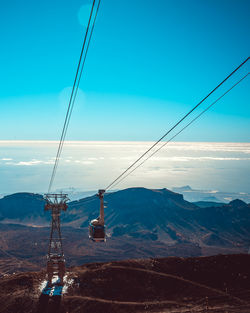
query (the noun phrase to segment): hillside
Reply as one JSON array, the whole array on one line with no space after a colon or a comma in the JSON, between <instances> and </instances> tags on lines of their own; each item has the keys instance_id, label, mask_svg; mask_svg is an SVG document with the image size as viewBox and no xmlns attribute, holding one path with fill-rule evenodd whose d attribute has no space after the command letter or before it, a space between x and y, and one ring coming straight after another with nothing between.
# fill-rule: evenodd
<instances>
[{"instance_id":1,"label":"hillside","mask_svg":"<svg viewBox=\"0 0 250 313\"><path fill-rule=\"evenodd\" d=\"M163 257L174 255L179 256L194 256L201 255L201 250L197 245L190 243L181 243L169 246L161 242L152 240L146 241L142 239L131 239L125 236L117 238L108 238L106 243L95 244L88 239L88 229L78 229L70 227L62 227L64 251L66 258L66 262L67 266L79 265L88 262L123 260L131 258L150 257L158 256ZM10 273L23 271L38 270L45 267L46 263L46 258L48 247L49 228L42 227L31 227L19 225L0 224L0 275L6 272Z\"/></svg>"},{"instance_id":2,"label":"hillside","mask_svg":"<svg viewBox=\"0 0 250 313\"><path fill-rule=\"evenodd\" d=\"M250 228L250 206L242 201L238 200L231 201L230 203L212 207L200 207L183 199L182 195L163 189L131 188L105 195L107 206L105 213L108 238L106 244L94 244L88 240L88 224L90 220L98 216L99 200L95 195L78 201L70 202L67 212L62 214L62 230L65 254L68 266L79 265L85 262L110 261L144 257L193 256L235 253L247 253L249 248ZM30 268L36 270L45 266L48 243L50 213L43 210L44 201L41 195L22 193L18 193L0 199L0 212L1 216L0 229L0 269L2 273L7 272L26 271Z\"/></svg>"},{"instance_id":3,"label":"hillside","mask_svg":"<svg viewBox=\"0 0 250 313\"><path fill-rule=\"evenodd\" d=\"M232 201L228 204L217 204L210 206L206 203L196 205L184 200L182 195L165 189L130 188L105 195L108 207L105 211L105 221L109 234L113 237L127 236L139 239L161 241L170 244L174 244L180 242L196 242L201 246L210 234L212 239L219 236L226 246L235 246L237 240L237 245L244 245L245 240L250 237L250 206L241 200L236 200ZM2 223L11 223L28 225L47 226L51 215L43 210L44 205L44 201L41 195L24 193L18 193L0 199L0 217ZM98 216L99 201L97 197L93 196L81 200L70 202L67 212L62 213L62 225L69 226L75 228L87 228L90 220Z\"/></svg>"},{"instance_id":4,"label":"hillside","mask_svg":"<svg viewBox=\"0 0 250 313\"><path fill-rule=\"evenodd\" d=\"M5 277L0 282L0 313L20 313L24 312L29 313L41 312L76 313L118 313L133 312L137 313L144 312L177 312L221 312L246 313L250 311L250 297L249 290L250 272L249 267L250 255L219 255L218 256L194 258L179 258L175 257L165 258L140 259L116 262L87 264L69 269L62 297L56 288L51 290L51 296L41 294L44 278L44 272L23 273Z\"/></svg>"},{"instance_id":5,"label":"hillside","mask_svg":"<svg viewBox=\"0 0 250 313\"><path fill-rule=\"evenodd\" d=\"M184 200L182 195L170 191L166 189L157 189L153 190L142 188L130 188L124 190L108 194L106 195L107 207L105 212L106 218L106 224L110 235L114 238L125 236L135 239L150 240L163 242L169 245L180 243L195 243L202 247L219 246L235 248L248 246L250 235L250 205L240 200L233 200L228 204L224 204L220 206L204 207L200 207L194 204ZM89 203L85 199L69 203L68 211L63 218L64 223L69 226L78 227L87 227L90 220L98 215L98 211L99 203L97 198L94 196L89 198ZM206 239L210 237L209 241Z\"/></svg>"},{"instance_id":6,"label":"hillside","mask_svg":"<svg viewBox=\"0 0 250 313\"><path fill-rule=\"evenodd\" d=\"M44 211L44 206L45 202L42 195L30 193L15 193L15 194L4 196L0 201L0 221L10 221L18 223L35 224L43 224L49 220L49 216Z\"/></svg>"}]
</instances>

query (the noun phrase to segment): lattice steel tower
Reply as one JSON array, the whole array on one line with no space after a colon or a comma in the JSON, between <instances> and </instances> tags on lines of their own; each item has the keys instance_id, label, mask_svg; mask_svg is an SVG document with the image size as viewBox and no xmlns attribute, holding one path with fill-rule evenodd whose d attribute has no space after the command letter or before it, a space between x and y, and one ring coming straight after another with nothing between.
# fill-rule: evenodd
<instances>
[{"instance_id":1,"label":"lattice steel tower","mask_svg":"<svg viewBox=\"0 0 250 313\"><path fill-rule=\"evenodd\" d=\"M46 203L45 207L45 211L51 210L51 227L49 245L48 253L47 270L48 282L51 283L53 276L58 276L61 284L63 284L63 280L65 273L65 262L63 250L61 233L60 222L60 215L62 210L66 211L67 207L67 203L66 203L68 199L67 194L61 194L46 194L45 197Z\"/></svg>"}]
</instances>

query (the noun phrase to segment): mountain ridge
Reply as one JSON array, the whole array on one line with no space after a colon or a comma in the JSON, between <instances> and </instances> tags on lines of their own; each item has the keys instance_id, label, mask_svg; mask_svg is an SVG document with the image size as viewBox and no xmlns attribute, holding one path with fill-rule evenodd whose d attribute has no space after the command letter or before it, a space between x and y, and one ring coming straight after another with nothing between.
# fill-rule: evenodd
<instances>
[{"instance_id":1,"label":"mountain ridge","mask_svg":"<svg viewBox=\"0 0 250 313\"><path fill-rule=\"evenodd\" d=\"M103 261L110 261L130 258L147 257L190 256L210 255L220 253L245 253L249 250L250 227L250 206L243 201L235 200L221 206L201 207L187 201L180 194L164 189L129 188L121 191L106 194L107 207L105 211L105 219L107 234L107 242L102 245L90 242L88 238L88 229L89 221L98 216L100 203L98 197L94 196L70 202L67 211L61 214L63 243L68 265L78 265L82 262ZM0 199L0 250L3 254L0 265L0 270L4 271L8 269L9 259L13 256L11 271L18 271L25 270L27 261L36 267L44 266L48 243L49 231L50 212L44 212L44 199L40 194L20 193Z\"/></svg>"},{"instance_id":2,"label":"mountain ridge","mask_svg":"<svg viewBox=\"0 0 250 313\"><path fill-rule=\"evenodd\" d=\"M148 239L165 241L170 243L196 239L205 233L214 232L218 236L219 230L222 234L226 230L232 230L240 236L250 234L250 227L248 227L248 221L250 225L250 206L243 201L237 199L225 204L218 206L217 205L209 207L204 206L200 207L193 203L184 200L183 195L176 193L165 188L161 189L150 189L139 187L134 188L130 188L111 193L107 193L105 199L108 203L105 213L105 222L109 231L113 236L118 237L121 235L130 234L133 238L141 236ZM1 222L7 222L24 223L26 221L30 223L35 222L41 223L42 226L47 225L50 218L49 212L44 212L44 207L45 201L41 195L28 193L17 193L0 199L0 214ZM95 195L75 201L69 202L67 212L63 212L61 217L62 225L79 228L83 228L88 227L89 221L98 216L99 210L99 199Z\"/></svg>"}]
</instances>

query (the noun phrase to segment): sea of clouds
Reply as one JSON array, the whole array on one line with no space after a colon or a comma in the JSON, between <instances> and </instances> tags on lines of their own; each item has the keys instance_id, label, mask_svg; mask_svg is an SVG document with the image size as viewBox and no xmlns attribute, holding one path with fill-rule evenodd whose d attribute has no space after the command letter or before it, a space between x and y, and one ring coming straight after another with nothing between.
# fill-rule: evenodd
<instances>
[{"instance_id":1,"label":"sea of clouds","mask_svg":"<svg viewBox=\"0 0 250 313\"><path fill-rule=\"evenodd\" d=\"M249 192L250 178L250 143L225 143L193 142L171 142L166 145L123 181L114 188L121 189L129 187L141 186L149 188L159 188L189 185L193 188L235 192ZM63 189L70 187L78 188L84 191L93 190L104 188L151 146L153 142L92 142L73 141L65 143L53 187L54 190ZM0 168L1 172L0 187L0 194L28 191L29 192L46 192L47 190L59 142L47 141L0 141Z\"/></svg>"}]
</instances>

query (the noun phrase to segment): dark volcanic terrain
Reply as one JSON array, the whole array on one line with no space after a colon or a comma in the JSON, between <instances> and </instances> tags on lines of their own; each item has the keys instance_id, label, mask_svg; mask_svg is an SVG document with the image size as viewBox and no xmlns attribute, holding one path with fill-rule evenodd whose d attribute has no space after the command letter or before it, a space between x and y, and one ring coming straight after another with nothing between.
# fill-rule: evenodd
<instances>
[{"instance_id":1,"label":"dark volcanic terrain","mask_svg":"<svg viewBox=\"0 0 250 313\"><path fill-rule=\"evenodd\" d=\"M21 273L4 277L0 282L0 313L37 313L41 312L76 313L80 312L89 313L108 313L171 312L181 313L188 312L220 312L245 313L250 312L250 255L219 255L210 257L188 258L180 258L174 257L130 260L104 263L94 263L68 269L66 281L68 285L67 291L61 296L52 293L51 296L41 295L41 287L45 276L45 272Z\"/></svg>"},{"instance_id":2,"label":"dark volcanic terrain","mask_svg":"<svg viewBox=\"0 0 250 313\"><path fill-rule=\"evenodd\" d=\"M212 202L192 203L184 200L182 195L163 189L130 188L105 195L107 206L105 213L105 220L108 238L105 244L94 244L88 240L88 224L90 220L98 216L99 200L95 195L78 201L69 202L68 210L62 214L62 231L64 248L67 262L67 266L74 266L89 262L103 262L136 258L179 256L197 256L218 254L247 253L250 245L250 205L240 200L234 200L227 204L217 204L211 206ZM0 274L34 270L39 270L45 266L48 245L50 212L44 212L44 201L42 195L27 193L17 193L0 199Z\"/></svg>"}]
</instances>

